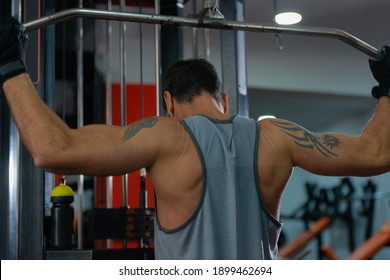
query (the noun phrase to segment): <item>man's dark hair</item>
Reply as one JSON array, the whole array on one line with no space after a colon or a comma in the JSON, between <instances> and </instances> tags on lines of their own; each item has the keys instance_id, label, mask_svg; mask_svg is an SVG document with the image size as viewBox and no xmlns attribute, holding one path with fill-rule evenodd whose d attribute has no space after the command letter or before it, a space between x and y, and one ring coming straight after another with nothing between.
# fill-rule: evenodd
<instances>
[{"instance_id":1,"label":"man's dark hair","mask_svg":"<svg viewBox=\"0 0 390 280\"><path fill-rule=\"evenodd\" d=\"M174 98L180 103L192 101L193 97L198 96L204 91L206 91L214 97L216 101L220 102L222 98L222 86L216 70L214 66L205 59L197 58L193 59L181 60L174 63L166 72L162 81L162 95L165 91L169 91ZM163 101L165 111L166 109L166 105Z\"/></svg>"}]
</instances>

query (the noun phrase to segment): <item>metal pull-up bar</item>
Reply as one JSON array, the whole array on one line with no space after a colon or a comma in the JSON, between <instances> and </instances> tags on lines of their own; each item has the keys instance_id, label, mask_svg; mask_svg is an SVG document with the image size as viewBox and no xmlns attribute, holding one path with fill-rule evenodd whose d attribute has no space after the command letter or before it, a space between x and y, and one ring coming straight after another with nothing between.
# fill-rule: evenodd
<instances>
[{"instance_id":1,"label":"metal pull-up bar","mask_svg":"<svg viewBox=\"0 0 390 280\"><path fill-rule=\"evenodd\" d=\"M257 32L270 33L280 33L298 35L306 35L311 36L336 38L350 45L371 57L376 57L378 53L377 49L356 37L342 30L333 28L313 27L297 26L293 27L271 26L242 22L203 18L191 18L150 14L145 14L121 12L105 11L90 9L81 9L75 8L61 11L57 13L24 23L26 31L30 31L36 29L52 24L61 22L73 18L88 18L112 20L155 24L178 25L183 26L204 28L230 30Z\"/></svg>"}]
</instances>

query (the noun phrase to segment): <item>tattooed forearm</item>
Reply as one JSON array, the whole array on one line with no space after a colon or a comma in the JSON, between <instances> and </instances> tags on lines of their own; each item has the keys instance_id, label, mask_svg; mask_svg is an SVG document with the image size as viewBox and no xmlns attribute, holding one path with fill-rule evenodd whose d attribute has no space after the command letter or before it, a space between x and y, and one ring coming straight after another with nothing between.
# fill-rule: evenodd
<instances>
[{"instance_id":1,"label":"tattooed forearm","mask_svg":"<svg viewBox=\"0 0 390 280\"><path fill-rule=\"evenodd\" d=\"M329 134L324 134L321 138L297 125L292 123L278 120L272 120L271 122L278 127L285 133L294 139L294 143L303 148L310 149L314 149L318 151L322 154L327 157L334 156L338 155L331 150L341 145L340 139L333 135Z\"/></svg>"},{"instance_id":2,"label":"tattooed forearm","mask_svg":"<svg viewBox=\"0 0 390 280\"><path fill-rule=\"evenodd\" d=\"M155 117L151 117L149 118L143 119L128 126L123 135L123 141L125 141L131 138L137 134L138 132L144 128L150 128L154 126L157 122L157 118Z\"/></svg>"}]
</instances>

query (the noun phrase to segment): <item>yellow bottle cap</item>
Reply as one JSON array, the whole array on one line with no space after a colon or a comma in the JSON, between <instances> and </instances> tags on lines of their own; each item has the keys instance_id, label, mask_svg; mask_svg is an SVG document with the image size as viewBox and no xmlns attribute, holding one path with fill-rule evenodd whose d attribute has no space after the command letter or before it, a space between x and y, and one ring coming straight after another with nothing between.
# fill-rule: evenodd
<instances>
[{"instance_id":1,"label":"yellow bottle cap","mask_svg":"<svg viewBox=\"0 0 390 280\"><path fill-rule=\"evenodd\" d=\"M65 196L69 196L73 197L74 196L74 192L73 192L72 188L65 184L64 180L61 180L61 183L54 188L51 193L51 197Z\"/></svg>"}]
</instances>

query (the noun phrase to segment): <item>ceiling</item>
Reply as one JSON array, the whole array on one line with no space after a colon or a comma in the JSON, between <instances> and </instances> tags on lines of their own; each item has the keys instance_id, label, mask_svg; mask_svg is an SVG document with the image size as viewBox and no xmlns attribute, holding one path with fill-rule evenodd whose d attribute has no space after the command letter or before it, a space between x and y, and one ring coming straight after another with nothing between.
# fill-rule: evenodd
<instances>
[{"instance_id":1,"label":"ceiling","mask_svg":"<svg viewBox=\"0 0 390 280\"><path fill-rule=\"evenodd\" d=\"M327 27L341 29L352 34L375 47L381 46L390 42L390 26L388 20L390 9L390 1L386 0L330 0L324 1L302 0L276 0L277 4L278 10L293 10L302 14L303 19L297 26ZM256 22L272 24L272 20L274 12L273 6L274 0L245 0L245 17L247 22ZM291 42L292 47L305 51L312 51L311 48L305 48L305 45L310 46L314 41L310 39L297 36L293 36L293 38L288 38L286 43ZM326 41L321 39L320 44L330 45L333 43L327 40L333 41L335 39L326 39ZM340 46L340 51L346 50ZM348 51L355 51L349 47ZM336 47L341 44L335 44ZM294 42L298 42L297 46ZM222 0L221 5L224 5ZM287 43L286 47L290 46Z\"/></svg>"},{"instance_id":2,"label":"ceiling","mask_svg":"<svg viewBox=\"0 0 390 280\"><path fill-rule=\"evenodd\" d=\"M372 111L375 104L370 96L371 87L376 83L371 74L368 64L368 56L360 51L337 39L296 35L281 35L282 52L277 50L275 34L251 33L247 32L246 36L247 70L250 104L250 115L254 117L264 114L272 114L295 121L311 129L320 128L344 118L363 115ZM302 0L295 0L283 1L279 0L277 4L279 10L290 8L301 13L304 19L297 26L326 27L341 29L355 36L376 48L390 43L390 26L389 22L390 6L390 0L330 0L324 1ZM245 21L253 23L259 23L271 25L274 12L273 5L273 0L245 0Z\"/></svg>"}]
</instances>

